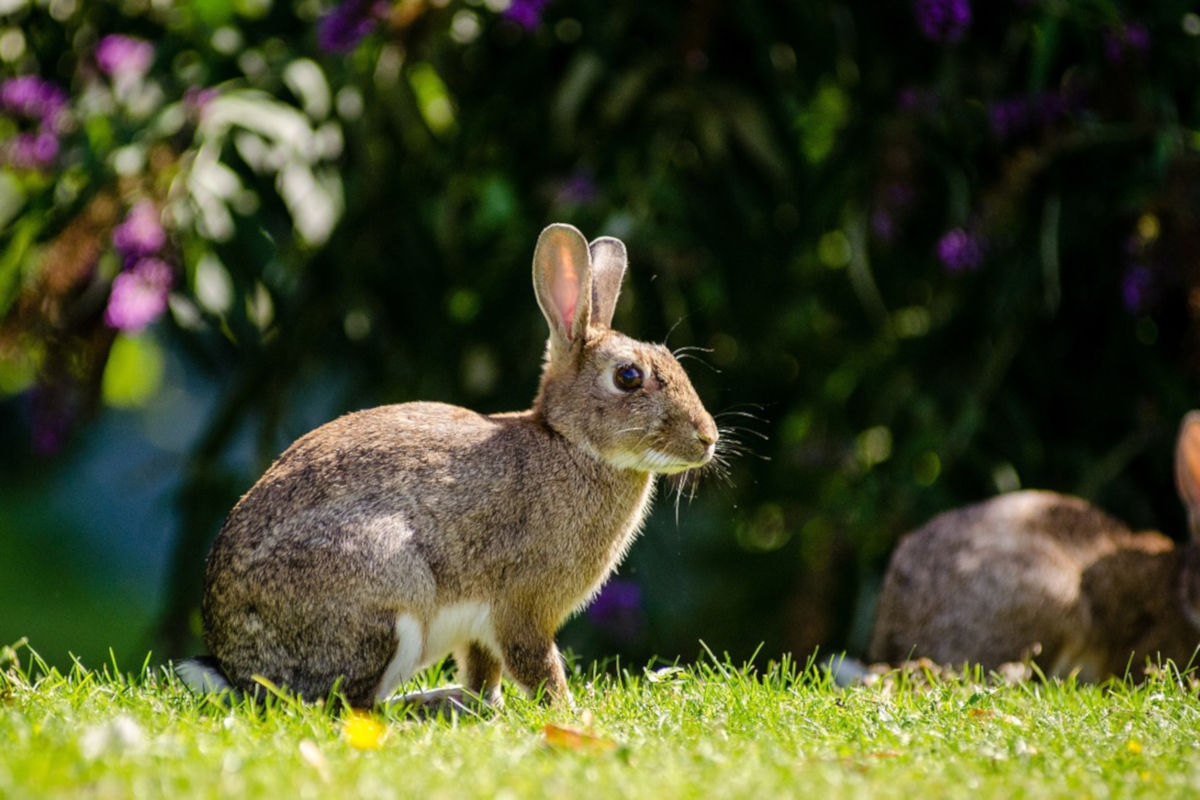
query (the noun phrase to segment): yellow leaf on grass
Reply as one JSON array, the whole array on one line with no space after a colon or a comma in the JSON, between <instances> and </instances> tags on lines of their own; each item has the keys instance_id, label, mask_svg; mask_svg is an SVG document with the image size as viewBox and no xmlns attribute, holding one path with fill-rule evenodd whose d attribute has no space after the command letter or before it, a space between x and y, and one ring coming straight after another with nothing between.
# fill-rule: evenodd
<instances>
[{"instance_id":1,"label":"yellow leaf on grass","mask_svg":"<svg viewBox=\"0 0 1200 800\"><path fill-rule=\"evenodd\" d=\"M569 727L552 724L547 724L544 728L545 742L550 748L589 753L607 753L617 749L618 743L611 739Z\"/></svg>"},{"instance_id":2,"label":"yellow leaf on grass","mask_svg":"<svg viewBox=\"0 0 1200 800\"><path fill-rule=\"evenodd\" d=\"M381 745L386 733L386 727L371 715L356 711L352 711L344 718L342 726L342 735L344 740L352 746L358 749L378 749Z\"/></svg>"}]
</instances>

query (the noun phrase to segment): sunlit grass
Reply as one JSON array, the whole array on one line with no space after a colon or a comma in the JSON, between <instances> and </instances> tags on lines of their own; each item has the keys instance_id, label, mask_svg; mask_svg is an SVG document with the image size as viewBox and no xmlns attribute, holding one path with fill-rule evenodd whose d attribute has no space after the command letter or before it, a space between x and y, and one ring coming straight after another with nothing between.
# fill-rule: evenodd
<instances>
[{"instance_id":1,"label":"sunlit grass","mask_svg":"<svg viewBox=\"0 0 1200 800\"><path fill-rule=\"evenodd\" d=\"M509 692L505 709L483 720L470 717L419 722L394 712L352 716L274 696L262 707L225 707L193 698L165 671L145 666L130 675L115 669L55 671L26 649L9 650L0 685L0 797L80 796L111 797L648 797L856 797L961 796L1010 797L1195 796L1200 790L1200 706L1194 682L1170 669L1142 686L1007 683L960 675L894 674L871 686L837 689L812 665L764 664L757 668L715 659L694 666L623 670L617 675L577 669L572 679L578 710L546 709Z\"/></svg>"}]
</instances>

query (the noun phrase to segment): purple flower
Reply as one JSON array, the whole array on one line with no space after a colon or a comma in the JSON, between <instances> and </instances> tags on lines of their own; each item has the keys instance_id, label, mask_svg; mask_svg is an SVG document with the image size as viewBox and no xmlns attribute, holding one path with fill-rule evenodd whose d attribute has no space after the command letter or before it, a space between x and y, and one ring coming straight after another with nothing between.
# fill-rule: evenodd
<instances>
[{"instance_id":1,"label":"purple flower","mask_svg":"<svg viewBox=\"0 0 1200 800\"><path fill-rule=\"evenodd\" d=\"M1138 23L1133 23L1125 27L1125 40L1127 44L1131 49L1143 52L1148 49L1150 41L1149 32L1145 25Z\"/></svg>"},{"instance_id":2,"label":"purple flower","mask_svg":"<svg viewBox=\"0 0 1200 800\"><path fill-rule=\"evenodd\" d=\"M914 11L919 28L928 38L936 42L951 43L959 41L964 35L971 22L971 10L968 0L915 0Z\"/></svg>"},{"instance_id":3,"label":"purple flower","mask_svg":"<svg viewBox=\"0 0 1200 800\"><path fill-rule=\"evenodd\" d=\"M74 415L71 410L70 396L61 385L43 383L35 386L29 395L31 434L33 450L40 455L50 455L59 451L65 443L69 435Z\"/></svg>"},{"instance_id":4,"label":"purple flower","mask_svg":"<svg viewBox=\"0 0 1200 800\"><path fill-rule=\"evenodd\" d=\"M993 103L989 107L989 117L992 131L998 138L1003 139L1027 129L1030 116L1030 105L1028 99L1024 97L1015 97Z\"/></svg>"},{"instance_id":5,"label":"purple flower","mask_svg":"<svg viewBox=\"0 0 1200 800\"><path fill-rule=\"evenodd\" d=\"M378 24L380 18L387 12L387 3L374 0L345 0L318 21L317 34L317 45L326 52L347 53L353 50L365 36L369 34Z\"/></svg>"},{"instance_id":6,"label":"purple flower","mask_svg":"<svg viewBox=\"0 0 1200 800\"><path fill-rule=\"evenodd\" d=\"M183 92L182 100L184 108L191 114L198 117L202 115L209 104L220 95L220 90L214 87L201 88L197 87L189 87Z\"/></svg>"},{"instance_id":7,"label":"purple flower","mask_svg":"<svg viewBox=\"0 0 1200 800\"><path fill-rule=\"evenodd\" d=\"M589 172L582 170L573 173L559 184L555 199L559 205L581 205L589 203L596 199L597 193L597 187L594 179Z\"/></svg>"},{"instance_id":8,"label":"purple flower","mask_svg":"<svg viewBox=\"0 0 1200 800\"><path fill-rule=\"evenodd\" d=\"M881 242L892 242L900 232L901 223L913 204L915 196L914 186L906 180L898 178L888 181L877 188L869 221L871 232Z\"/></svg>"},{"instance_id":9,"label":"purple flower","mask_svg":"<svg viewBox=\"0 0 1200 800\"><path fill-rule=\"evenodd\" d=\"M59 149L59 141L53 133L45 132L32 133L27 132L17 134L4 141L0 148L3 161L19 169L40 169L49 166L57 156Z\"/></svg>"},{"instance_id":10,"label":"purple flower","mask_svg":"<svg viewBox=\"0 0 1200 800\"><path fill-rule=\"evenodd\" d=\"M940 99L936 91L925 87L907 86L898 91L896 97L896 106L900 111L918 114L936 113L939 109Z\"/></svg>"},{"instance_id":11,"label":"purple flower","mask_svg":"<svg viewBox=\"0 0 1200 800\"><path fill-rule=\"evenodd\" d=\"M65 93L55 85L32 75L28 75L7 79L0 87L0 109L16 116L21 116L37 121L40 127L57 133L61 126L62 113L66 106L67 100Z\"/></svg>"},{"instance_id":12,"label":"purple flower","mask_svg":"<svg viewBox=\"0 0 1200 800\"><path fill-rule=\"evenodd\" d=\"M159 211L152 201L142 200L132 207L123 222L114 228L112 236L113 246L130 263L144 257L157 254L166 245L166 233L161 223Z\"/></svg>"},{"instance_id":13,"label":"purple flower","mask_svg":"<svg viewBox=\"0 0 1200 800\"><path fill-rule=\"evenodd\" d=\"M550 0L513 0L504 11L503 16L516 22L526 29L531 30L538 28L541 24L544 11Z\"/></svg>"},{"instance_id":14,"label":"purple flower","mask_svg":"<svg viewBox=\"0 0 1200 800\"><path fill-rule=\"evenodd\" d=\"M946 232L936 245L937 256L947 271L953 273L976 270L982 263L983 257L983 241L978 235L970 233L960 227Z\"/></svg>"},{"instance_id":15,"label":"purple flower","mask_svg":"<svg viewBox=\"0 0 1200 800\"><path fill-rule=\"evenodd\" d=\"M172 281L172 271L167 263L157 258L146 258L137 262L132 269L122 272L114 279L105 314L105 324L122 331L138 332L164 312L167 306L167 297Z\"/></svg>"},{"instance_id":16,"label":"purple flower","mask_svg":"<svg viewBox=\"0 0 1200 800\"><path fill-rule=\"evenodd\" d=\"M876 208L872 213L870 217L870 224L872 232L876 238L884 242L889 242L893 240L896 234L896 223L890 211L885 208Z\"/></svg>"},{"instance_id":17,"label":"purple flower","mask_svg":"<svg viewBox=\"0 0 1200 800\"><path fill-rule=\"evenodd\" d=\"M642 593L640 586L635 582L614 577L601 591L588 610L588 615L596 625L618 639L629 641L635 638L640 632L643 622L641 613Z\"/></svg>"},{"instance_id":18,"label":"purple flower","mask_svg":"<svg viewBox=\"0 0 1200 800\"><path fill-rule=\"evenodd\" d=\"M154 46L149 42L142 39L116 34L110 34L101 39L96 48L95 53L96 62L100 70L111 77L142 77L149 71L154 59Z\"/></svg>"},{"instance_id":19,"label":"purple flower","mask_svg":"<svg viewBox=\"0 0 1200 800\"><path fill-rule=\"evenodd\" d=\"M40 455L51 455L59 451L65 442L69 433L70 421L65 415L55 415L49 412L43 412L34 416L32 423L32 440L34 451Z\"/></svg>"},{"instance_id":20,"label":"purple flower","mask_svg":"<svg viewBox=\"0 0 1200 800\"><path fill-rule=\"evenodd\" d=\"M998 101L989 105L988 110L991 127L997 138L1004 139L1023 133L1037 124L1049 125L1068 114L1078 106L1079 99L1076 94L1068 90L1058 90L1029 95L1021 95Z\"/></svg>"},{"instance_id":21,"label":"purple flower","mask_svg":"<svg viewBox=\"0 0 1200 800\"><path fill-rule=\"evenodd\" d=\"M1152 298L1153 290L1153 275L1150 269L1144 265L1135 263L1129 266L1122 279L1121 288L1123 302L1130 313L1137 314L1143 312L1148 306Z\"/></svg>"},{"instance_id":22,"label":"purple flower","mask_svg":"<svg viewBox=\"0 0 1200 800\"><path fill-rule=\"evenodd\" d=\"M1120 63L1128 51L1144 52L1148 49L1150 41L1148 29L1142 23L1132 23L1108 30L1103 33L1103 48L1106 59L1111 63Z\"/></svg>"}]
</instances>

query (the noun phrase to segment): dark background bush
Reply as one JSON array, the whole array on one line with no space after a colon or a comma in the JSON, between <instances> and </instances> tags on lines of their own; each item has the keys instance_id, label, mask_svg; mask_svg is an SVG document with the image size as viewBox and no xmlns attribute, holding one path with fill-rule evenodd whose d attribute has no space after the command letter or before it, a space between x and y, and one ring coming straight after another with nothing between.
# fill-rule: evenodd
<instances>
[{"instance_id":1,"label":"dark background bush","mask_svg":"<svg viewBox=\"0 0 1200 800\"><path fill-rule=\"evenodd\" d=\"M666 492L614 585L563 636L585 658L695 657L700 643L739 656L864 647L879 577L898 535L940 510L1023 485L1077 492L1136 524L1184 535L1170 464L1176 422L1196 401L1200 302L1200 20L1188 4L920 1L913 4L517 1L506 8L468 3L208 0L165 12L145 3L7 4L0 28L21 31L23 51L2 63L4 78L35 74L68 96L53 158L23 163L14 143L50 124L7 106L0 267L0 640L26 635L53 660L104 658L109 644L128 659L152 646L164 657L194 650L203 554L230 506L290 440L343 410L424 397L496 412L527 406L535 387L545 329L530 292L529 263L536 232L553 220L625 239L632 262L616 325L637 337L709 349L687 365L700 394L745 447L726 482L712 478L676 510ZM343 142L303 161L310 174L337 184L328 233L304 227L304 195L289 201L278 164L259 163L242 134L271 138L236 113L224 139L210 129L216 105L235 97L306 116L314 138ZM117 275L134 269L111 235L139 199L154 203L170 235L161 255L174 271L171 307L141 333L106 318ZM204 150L240 181L225 239L198 221L203 200L189 183ZM96 48L112 33L153 43L153 62L132 90L102 68ZM287 75L298 58L328 85L326 111ZM121 95L158 86L144 113Z\"/></svg>"}]
</instances>

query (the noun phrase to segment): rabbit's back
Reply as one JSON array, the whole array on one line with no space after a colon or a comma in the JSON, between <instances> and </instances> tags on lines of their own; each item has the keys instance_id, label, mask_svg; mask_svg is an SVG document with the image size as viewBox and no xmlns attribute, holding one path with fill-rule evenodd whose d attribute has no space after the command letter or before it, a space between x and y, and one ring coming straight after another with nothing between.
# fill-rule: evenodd
<instances>
[{"instance_id":1,"label":"rabbit's back","mask_svg":"<svg viewBox=\"0 0 1200 800\"><path fill-rule=\"evenodd\" d=\"M903 538L893 556L881 591L870 657L888 662L921 655L942 663L978 663L989 669L1040 652L1049 672L1061 665L1084 666L1101 673L1102 645L1092 634L1094 610L1081 587L1081 578L1090 565L1137 540L1125 525L1081 499L1044 491L1024 491L1002 495L980 503L943 513Z\"/></svg>"},{"instance_id":2,"label":"rabbit's back","mask_svg":"<svg viewBox=\"0 0 1200 800\"><path fill-rule=\"evenodd\" d=\"M481 513L502 525L510 507L488 501L513 490L522 478L523 452L537 447L527 426L508 423L453 406L434 403L413 403L375 408L343 416L296 440L235 507L210 551L207 576L212 593L243 591L274 595L309 594L321 584L360 594L377 590L394 599L395 590L386 573L397 569L407 578L427 572L430 556L437 560L460 539L452 534L476 524ZM419 581L404 580L407 603L432 602L432 575ZM514 451L502 459L496 451Z\"/></svg>"}]
</instances>

